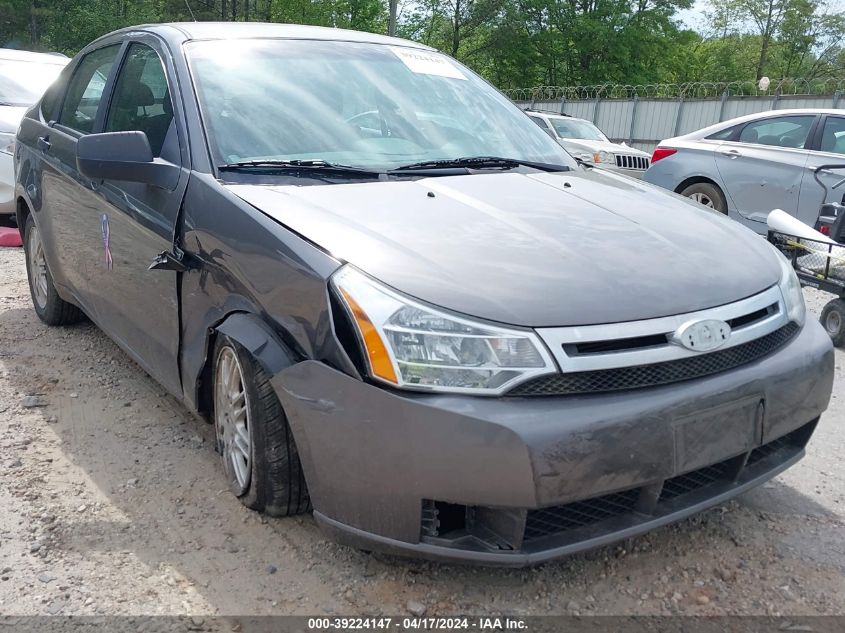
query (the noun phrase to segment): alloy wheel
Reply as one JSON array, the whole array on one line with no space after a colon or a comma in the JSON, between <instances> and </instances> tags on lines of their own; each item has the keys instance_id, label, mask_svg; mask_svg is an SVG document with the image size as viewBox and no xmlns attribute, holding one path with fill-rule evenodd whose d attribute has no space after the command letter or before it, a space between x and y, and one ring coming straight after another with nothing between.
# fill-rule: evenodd
<instances>
[{"instance_id":1,"label":"alloy wheel","mask_svg":"<svg viewBox=\"0 0 845 633\"><path fill-rule=\"evenodd\" d=\"M27 248L28 262L28 271L32 290L33 298L38 308L42 310L46 308L48 297L48 288L47 267L43 246L38 228L34 224L29 231Z\"/></svg>"},{"instance_id":2,"label":"alloy wheel","mask_svg":"<svg viewBox=\"0 0 845 633\"><path fill-rule=\"evenodd\" d=\"M714 202L708 195L700 192L696 192L689 195L690 198L698 203L710 208L715 208Z\"/></svg>"},{"instance_id":3,"label":"alloy wheel","mask_svg":"<svg viewBox=\"0 0 845 633\"><path fill-rule=\"evenodd\" d=\"M250 432L250 416L242 369L234 349L227 346L222 348L218 356L214 386L215 392L215 421L218 444L221 450L227 474L235 494L242 495L248 490L250 484L252 455Z\"/></svg>"}]
</instances>

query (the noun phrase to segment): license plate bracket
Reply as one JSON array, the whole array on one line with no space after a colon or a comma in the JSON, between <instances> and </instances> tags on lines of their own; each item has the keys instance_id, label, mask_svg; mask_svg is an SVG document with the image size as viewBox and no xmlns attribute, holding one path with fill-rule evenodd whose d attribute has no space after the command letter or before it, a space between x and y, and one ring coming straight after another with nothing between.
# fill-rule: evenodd
<instances>
[{"instance_id":1,"label":"license plate bracket","mask_svg":"<svg viewBox=\"0 0 845 633\"><path fill-rule=\"evenodd\" d=\"M763 420L765 409L763 396L755 395L713 407L678 420L673 424L674 444L674 473L679 474L722 461L748 451L760 444L763 430Z\"/></svg>"}]
</instances>

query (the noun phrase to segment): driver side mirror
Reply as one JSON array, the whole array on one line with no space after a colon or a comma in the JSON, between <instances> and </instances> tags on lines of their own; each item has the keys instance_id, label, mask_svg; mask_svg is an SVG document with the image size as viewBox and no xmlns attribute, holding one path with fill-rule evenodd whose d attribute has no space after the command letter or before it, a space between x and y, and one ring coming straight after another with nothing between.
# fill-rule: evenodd
<instances>
[{"instance_id":1,"label":"driver side mirror","mask_svg":"<svg viewBox=\"0 0 845 633\"><path fill-rule=\"evenodd\" d=\"M102 179L139 182L170 190L175 188L179 178L180 170L178 166L154 157L146 134L142 131L126 131L91 134L80 137L76 148L78 170L87 177L96 180Z\"/></svg>"}]
</instances>

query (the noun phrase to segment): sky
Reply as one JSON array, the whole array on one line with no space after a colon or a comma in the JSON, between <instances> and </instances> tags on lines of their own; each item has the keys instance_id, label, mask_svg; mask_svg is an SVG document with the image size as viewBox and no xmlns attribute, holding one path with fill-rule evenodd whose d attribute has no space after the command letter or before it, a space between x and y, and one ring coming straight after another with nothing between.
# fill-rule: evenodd
<instances>
[{"instance_id":1,"label":"sky","mask_svg":"<svg viewBox=\"0 0 845 633\"><path fill-rule=\"evenodd\" d=\"M689 9L679 11L677 15L686 26L692 29L699 31L704 30L705 24L704 13L708 4L707 0L695 0L694 5ZM836 11L845 12L845 0L828 0L828 10L832 12Z\"/></svg>"}]
</instances>

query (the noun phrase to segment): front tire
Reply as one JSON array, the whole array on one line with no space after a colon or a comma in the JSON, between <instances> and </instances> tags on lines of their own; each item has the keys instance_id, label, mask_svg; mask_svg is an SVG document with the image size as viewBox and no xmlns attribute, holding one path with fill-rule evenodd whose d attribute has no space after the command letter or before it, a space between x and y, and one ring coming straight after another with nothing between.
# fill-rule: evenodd
<instances>
[{"instance_id":1,"label":"front tire","mask_svg":"<svg viewBox=\"0 0 845 633\"><path fill-rule=\"evenodd\" d=\"M841 299L834 299L824 306L820 318L822 324L829 335L834 345L841 348L845 342L845 302Z\"/></svg>"},{"instance_id":2,"label":"front tire","mask_svg":"<svg viewBox=\"0 0 845 633\"><path fill-rule=\"evenodd\" d=\"M703 182L693 184L681 190L681 195L689 198L707 207L727 215L727 203L724 194L718 186L712 183Z\"/></svg>"},{"instance_id":3,"label":"front tire","mask_svg":"<svg viewBox=\"0 0 845 633\"><path fill-rule=\"evenodd\" d=\"M214 353L214 420L218 445L231 491L249 508L275 516L288 516L310 511L310 501L296 446L288 422L266 372L244 348L228 337L219 334Z\"/></svg>"},{"instance_id":4,"label":"front tire","mask_svg":"<svg viewBox=\"0 0 845 633\"><path fill-rule=\"evenodd\" d=\"M31 214L27 218L25 223L24 238L27 274L33 305L36 313L40 320L48 325L57 326L75 323L83 319L84 315L78 307L63 300L56 291L51 274L47 265L44 250L44 246L40 232Z\"/></svg>"}]
</instances>

